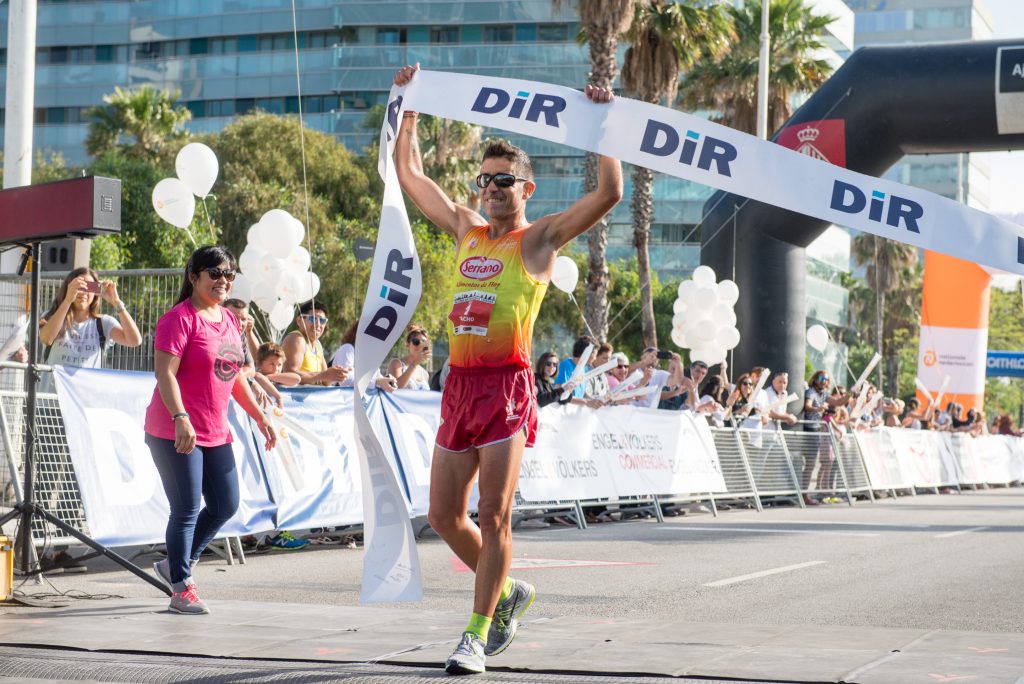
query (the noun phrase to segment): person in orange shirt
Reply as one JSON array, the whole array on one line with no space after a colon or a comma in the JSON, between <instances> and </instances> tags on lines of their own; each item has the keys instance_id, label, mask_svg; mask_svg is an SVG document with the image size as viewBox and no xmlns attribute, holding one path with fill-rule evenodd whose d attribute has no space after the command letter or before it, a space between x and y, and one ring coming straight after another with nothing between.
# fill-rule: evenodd
<instances>
[{"instance_id":1,"label":"person in orange shirt","mask_svg":"<svg viewBox=\"0 0 1024 684\"><path fill-rule=\"evenodd\" d=\"M476 571L473 613L458 646L446 663L446 671L454 675L484 672L486 656L501 653L514 638L519 619L535 598L535 587L507 576L511 562L511 512L524 448L533 444L538 419L531 364L533 326L559 249L590 228L617 204L623 193L621 164L613 158L600 157L597 187L563 212L547 215L531 223L526 218L526 204L536 189L531 162L524 151L505 142L492 143L485 150L476 183L480 190L480 205L487 219L468 207L454 203L423 171L416 134L417 113L406 110L395 148L396 171L403 190L430 221L453 237L458 247L456 282L449 322L450 372L443 392L441 418L432 464L428 521L464 563ZM466 515L472 484L479 474L478 525ZM585 94L594 103L608 103L614 97L610 91L587 85ZM419 65L401 68L393 83L405 86L416 74Z\"/></svg>"}]
</instances>

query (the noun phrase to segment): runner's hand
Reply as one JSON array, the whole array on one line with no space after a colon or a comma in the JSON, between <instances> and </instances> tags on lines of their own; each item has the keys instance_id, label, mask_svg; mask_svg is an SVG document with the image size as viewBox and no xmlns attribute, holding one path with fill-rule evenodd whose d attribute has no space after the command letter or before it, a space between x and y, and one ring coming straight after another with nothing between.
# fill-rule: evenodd
<instances>
[{"instance_id":1,"label":"runner's hand","mask_svg":"<svg viewBox=\"0 0 1024 684\"><path fill-rule=\"evenodd\" d=\"M411 65L400 68L396 73L393 81L394 85L401 87L408 84L416 74L420 67L418 61L415 65Z\"/></svg>"},{"instance_id":2,"label":"runner's hand","mask_svg":"<svg viewBox=\"0 0 1024 684\"><path fill-rule=\"evenodd\" d=\"M175 430L175 449L177 453L187 454L193 451L196 445L196 433L188 417L181 417L174 420Z\"/></svg>"},{"instance_id":3,"label":"runner's hand","mask_svg":"<svg viewBox=\"0 0 1024 684\"><path fill-rule=\"evenodd\" d=\"M614 98L613 90L598 87L588 84L585 88L584 92L588 99L596 103L606 103L611 102Z\"/></svg>"}]
</instances>

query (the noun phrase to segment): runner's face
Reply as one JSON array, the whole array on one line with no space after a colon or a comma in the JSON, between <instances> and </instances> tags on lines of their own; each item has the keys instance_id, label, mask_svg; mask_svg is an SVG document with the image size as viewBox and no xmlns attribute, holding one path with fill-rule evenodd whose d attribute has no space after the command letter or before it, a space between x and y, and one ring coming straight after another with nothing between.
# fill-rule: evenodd
<instances>
[{"instance_id":1,"label":"runner's face","mask_svg":"<svg viewBox=\"0 0 1024 684\"><path fill-rule=\"evenodd\" d=\"M527 198L532 194L533 182L518 181L509 188L500 188L492 181L487 187L480 190L481 207L490 219L498 219L513 216L523 208ZM517 175L513 161L502 158L492 157L483 161L480 168L480 173L490 174L505 173Z\"/></svg>"}]
</instances>

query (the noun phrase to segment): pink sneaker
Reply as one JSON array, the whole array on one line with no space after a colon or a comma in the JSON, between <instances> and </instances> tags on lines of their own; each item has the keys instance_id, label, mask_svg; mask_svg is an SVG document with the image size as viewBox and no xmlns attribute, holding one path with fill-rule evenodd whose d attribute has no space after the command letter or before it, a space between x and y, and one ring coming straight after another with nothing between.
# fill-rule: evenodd
<instances>
[{"instance_id":1,"label":"pink sneaker","mask_svg":"<svg viewBox=\"0 0 1024 684\"><path fill-rule=\"evenodd\" d=\"M207 614L210 612L207 606L198 596L194 584L189 584L184 591L173 593L169 606L169 611L181 614Z\"/></svg>"}]
</instances>

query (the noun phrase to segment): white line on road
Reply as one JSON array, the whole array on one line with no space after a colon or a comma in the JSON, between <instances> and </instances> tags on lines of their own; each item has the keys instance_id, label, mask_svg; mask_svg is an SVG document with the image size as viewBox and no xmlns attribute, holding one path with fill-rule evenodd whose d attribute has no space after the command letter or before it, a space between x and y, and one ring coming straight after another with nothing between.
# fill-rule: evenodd
<instances>
[{"instance_id":1,"label":"white line on road","mask_svg":"<svg viewBox=\"0 0 1024 684\"><path fill-rule=\"evenodd\" d=\"M773 575L792 571L827 563L819 560L771 569L720 580L704 584L703 586L710 587L719 587L772 575Z\"/></svg>"},{"instance_id":2,"label":"white line on road","mask_svg":"<svg viewBox=\"0 0 1024 684\"><path fill-rule=\"evenodd\" d=\"M981 527L968 528L940 534L934 536L936 539L953 537L988 529L988 526L979 526Z\"/></svg>"},{"instance_id":3,"label":"white line on road","mask_svg":"<svg viewBox=\"0 0 1024 684\"><path fill-rule=\"evenodd\" d=\"M655 528L664 531L740 532L764 534L799 534L832 535L871 537L877 537L880 533L870 532L860 532L811 529L800 529L762 528L728 527L711 524L696 526L685 526L669 523L668 525Z\"/></svg>"}]
</instances>

